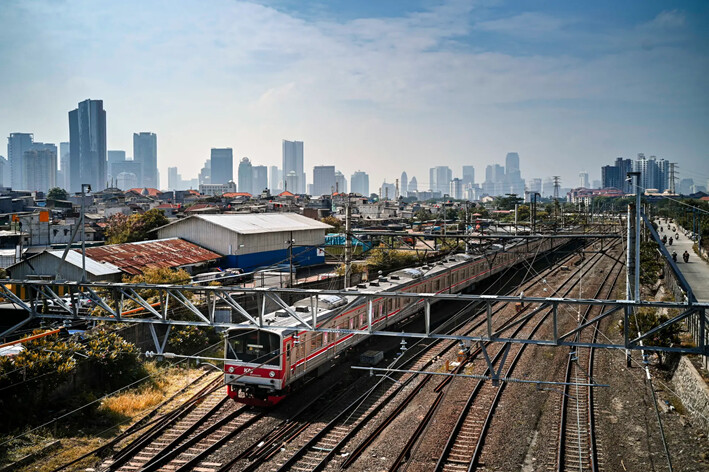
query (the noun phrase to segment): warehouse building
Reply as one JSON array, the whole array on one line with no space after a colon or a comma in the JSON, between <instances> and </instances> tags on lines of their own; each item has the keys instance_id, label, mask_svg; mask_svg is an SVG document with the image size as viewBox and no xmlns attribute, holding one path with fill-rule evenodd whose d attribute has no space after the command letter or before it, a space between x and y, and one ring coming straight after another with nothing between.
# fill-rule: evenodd
<instances>
[{"instance_id":1,"label":"warehouse building","mask_svg":"<svg viewBox=\"0 0 709 472\"><path fill-rule=\"evenodd\" d=\"M324 263L324 250L325 234L332 227L321 222L293 213L262 213L258 214L237 214L195 215L156 229L159 239L180 238L186 240L224 256L220 264L224 267L237 267L249 271L259 268L288 265L291 258L294 266L308 266Z\"/></svg>"}]
</instances>

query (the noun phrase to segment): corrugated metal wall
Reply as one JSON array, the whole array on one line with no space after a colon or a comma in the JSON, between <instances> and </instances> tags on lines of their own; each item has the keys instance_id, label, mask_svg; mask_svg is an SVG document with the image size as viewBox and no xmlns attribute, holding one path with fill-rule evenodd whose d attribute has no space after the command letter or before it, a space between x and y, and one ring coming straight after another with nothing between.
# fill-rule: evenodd
<instances>
[{"instance_id":1,"label":"corrugated metal wall","mask_svg":"<svg viewBox=\"0 0 709 472\"><path fill-rule=\"evenodd\" d=\"M44 253L27 261L22 262L12 269L11 274L11 278L16 279L24 279L33 276L43 275L44 276L52 276L56 275L56 279L61 280L73 280L78 281L82 279L82 268L66 263L61 264L60 270L60 259L48 254ZM93 277L87 272L87 279L91 281L107 281L120 282L122 278L121 274L111 275L107 276Z\"/></svg>"},{"instance_id":2,"label":"corrugated metal wall","mask_svg":"<svg viewBox=\"0 0 709 472\"><path fill-rule=\"evenodd\" d=\"M206 221L195 218L191 218L166 227L158 231L159 238L178 237L194 243L223 255L238 254L250 254L268 251L276 251L289 247L286 243L291 237L291 231L239 235L233 231ZM325 230L321 229L293 231L292 236L295 241L294 245L323 246L325 238ZM241 243L243 247L239 247Z\"/></svg>"}]
</instances>

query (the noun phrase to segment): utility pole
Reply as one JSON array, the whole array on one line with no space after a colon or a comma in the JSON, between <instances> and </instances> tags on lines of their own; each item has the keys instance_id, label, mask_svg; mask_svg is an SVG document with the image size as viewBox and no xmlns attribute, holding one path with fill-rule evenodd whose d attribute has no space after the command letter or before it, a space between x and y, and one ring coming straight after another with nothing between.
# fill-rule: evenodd
<instances>
[{"instance_id":1,"label":"utility pole","mask_svg":"<svg viewBox=\"0 0 709 472\"><path fill-rule=\"evenodd\" d=\"M289 287L293 287L293 242L294 244L293 237L293 233L291 230L288 243L289 245Z\"/></svg>"},{"instance_id":2,"label":"utility pole","mask_svg":"<svg viewBox=\"0 0 709 472\"><path fill-rule=\"evenodd\" d=\"M91 192L91 184L81 184L81 215L80 219L82 238L82 282L86 282L86 265L85 244L86 240L85 235L85 196L87 192Z\"/></svg>"},{"instance_id":3,"label":"utility pole","mask_svg":"<svg viewBox=\"0 0 709 472\"><path fill-rule=\"evenodd\" d=\"M352 252L351 229L351 216L350 195L348 194L347 196L345 220L345 273L344 288L346 289L351 286L351 270Z\"/></svg>"},{"instance_id":4,"label":"utility pole","mask_svg":"<svg viewBox=\"0 0 709 472\"><path fill-rule=\"evenodd\" d=\"M634 298L636 302L640 302L640 208L641 204L640 181L641 172L628 172L628 176L635 176L635 195L636 199L635 206L635 236L634 247L635 251Z\"/></svg>"}]
</instances>

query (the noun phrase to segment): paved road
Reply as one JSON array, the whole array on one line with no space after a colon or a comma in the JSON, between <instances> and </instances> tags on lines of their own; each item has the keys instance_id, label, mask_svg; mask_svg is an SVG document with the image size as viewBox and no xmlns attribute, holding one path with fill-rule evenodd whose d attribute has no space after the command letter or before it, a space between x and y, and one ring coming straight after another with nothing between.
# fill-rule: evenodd
<instances>
[{"instance_id":1,"label":"paved road","mask_svg":"<svg viewBox=\"0 0 709 472\"><path fill-rule=\"evenodd\" d=\"M680 237L678 241L674 241L672 246L666 245L669 252L677 251L677 265L691 287L698 301L709 302L709 263L699 258L692 248L693 242L686 235L683 228L677 226L677 231ZM665 220L659 219L658 225L664 227L664 232L659 236L668 235L668 239L671 234L674 240L674 233L668 232L668 226ZM688 264L683 262L682 255L686 250L690 255ZM669 226L676 226L674 223Z\"/></svg>"}]
</instances>

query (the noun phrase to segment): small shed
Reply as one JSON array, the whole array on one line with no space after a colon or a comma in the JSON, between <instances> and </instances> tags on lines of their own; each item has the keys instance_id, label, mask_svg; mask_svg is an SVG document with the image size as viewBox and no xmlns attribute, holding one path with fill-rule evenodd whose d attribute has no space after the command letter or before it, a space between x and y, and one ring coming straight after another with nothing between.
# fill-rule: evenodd
<instances>
[{"instance_id":1,"label":"small shed","mask_svg":"<svg viewBox=\"0 0 709 472\"><path fill-rule=\"evenodd\" d=\"M8 267L7 269L12 279L51 278L58 280L78 281L82 280L82 256L80 252L75 250L68 251L65 261L61 261L64 250L45 250ZM87 256L85 261L86 271L86 280L93 281L120 282L122 278L122 271L115 265L94 260Z\"/></svg>"}]
</instances>

